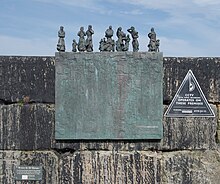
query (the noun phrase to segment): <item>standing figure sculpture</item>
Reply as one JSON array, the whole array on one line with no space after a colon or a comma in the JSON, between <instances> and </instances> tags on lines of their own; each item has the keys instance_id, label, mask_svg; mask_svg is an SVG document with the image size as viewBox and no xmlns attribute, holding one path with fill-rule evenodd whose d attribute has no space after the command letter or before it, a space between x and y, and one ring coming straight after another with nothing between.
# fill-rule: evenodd
<instances>
[{"instance_id":1,"label":"standing figure sculpture","mask_svg":"<svg viewBox=\"0 0 220 184\"><path fill-rule=\"evenodd\" d=\"M60 26L60 30L58 32L58 37L59 37L57 46L57 50L61 52L65 52L65 42L64 37L65 39L65 34L64 27L62 26Z\"/></svg>"},{"instance_id":2,"label":"standing figure sculpture","mask_svg":"<svg viewBox=\"0 0 220 184\"><path fill-rule=\"evenodd\" d=\"M101 39L100 43L99 41L100 44L99 49L101 52L105 51L112 52L110 51L114 52L115 48L114 50L115 46L115 41L112 39L114 32L111 25L110 27L109 25L109 27L105 32L106 41L105 38Z\"/></svg>"},{"instance_id":3,"label":"standing figure sculpture","mask_svg":"<svg viewBox=\"0 0 220 184\"><path fill-rule=\"evenodd\" d=\"M86 32L87 37L86 42L86 51L88 52L92 52L93 50L92 36L94 33L94 32L91 25L90 26L89 24L88 29Z\"/></svg>"},{"instance_id":4,"label":"standing figure sculpture","mask_svg":"<svg viewBox=\"0 0 220 184\"><path fill-rule=\"evenodd\" d=\"M100 52L104 51L104 48L105 42L104 38L100 40L99 44L99 48Z\"/></svg>"},{"instance_id":5,"label":"standing figure sculpture","mask_svg":"<svg viewBox=\"0 0 220 184\"><path fill-rule=\"evenodd\" d=\"M160 44L160 40L158 38L156 41L156 52L160 52L159 49Z\"/></svg>"},{"instance_id":6,"label":"standing figure sculpture","mask_svg":"<svg viewBox=\"0 0 220 184\"><path fill-rule=\"evenodd\" d=\"M124 47L124 43L123 42L126 37L125 33L123 32L121 27L120 26L117 30L116 34L118 38L118 40L116 42L116 50L118 51L122 51L123 47Z\"/></svg>"},{"instance_id":7,"label":"standing figure sculpture","mask_svg":"<svg viewBox=\"0 0 220 184\"><path fill-rule=\"evenodd\" d=\"M159 40L156 39L156 34L153 27L152 29L151 27L151 31L148 35L148 36L150 39L148 46L149 50L148 48L148 52L159 52Z\"/></svg>"},{"instance_id":8,"label":"standing figure sculpture","mask_svg":"<svg viewBox=\"0 0 220 184\"><path fill-rule=\"evenodd\" d=\"M78 49L79 51L84 52L86 49L86 45L85 38L83 38L87 35L86 34L84 30L84 27L81 27L80 30L77 35L79 36Z\"/></svg>"},{"instance_id":9,"label":"standing figure sculpture","mask_svg":"<svg viewBox=\"0 0 220 184\"><path fill-rule=\"evenodd\" d=\"M75 39L73 39L72 48L72 52L77 52L77 45L78 45Z\"/></svg>"},{"instance_id":10,"label":"standing figure sculpture","mask_svg":"<svg viewBox=\"0 0 220 184\"><path fill-rule=\"evenodd\" d=\"M123 51L128 51L129 49L129 44L130 40L131 40L129 35L128 34L125 40L125 43L123 49Z\"/></svg>"},{"instance_id":11,"label":"standing figure sculpture","mask_svg":"<svg viewBox=\"0 0 220 184\"><path fill-rule=\"evenodd\" d=\"M139 44L138 39L139 35L138 37L138 33L132 25L131 28L130 27L127 31L131 34L133 41L132 39L133 52L138 52L139 48Z\"/></svg>"}]
</instances>

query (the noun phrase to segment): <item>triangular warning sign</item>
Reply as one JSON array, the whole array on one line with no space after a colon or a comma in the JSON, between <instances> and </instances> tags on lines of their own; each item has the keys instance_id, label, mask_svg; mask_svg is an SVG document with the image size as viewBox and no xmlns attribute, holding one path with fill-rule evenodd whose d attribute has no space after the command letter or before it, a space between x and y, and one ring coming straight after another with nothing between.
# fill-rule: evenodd
<instances>
[{"instance_id":1,"label":"triangular warning sign","mask_svg":"<svg viewBox=\"0 0 220 184\"><path fill-rule=\"evenodd\" d=\"M215 115L203 93L192 71L190 70L189 70L178 90L167 110L165 114L166 117L215 117Z\"/></svg>"}]
</instances>

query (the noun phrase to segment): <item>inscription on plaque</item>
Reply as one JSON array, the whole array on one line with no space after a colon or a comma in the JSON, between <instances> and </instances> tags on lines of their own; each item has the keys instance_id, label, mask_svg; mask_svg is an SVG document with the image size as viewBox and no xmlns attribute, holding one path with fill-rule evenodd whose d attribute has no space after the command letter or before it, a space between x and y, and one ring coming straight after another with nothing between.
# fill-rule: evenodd
<instances>
[{"instance_id":1,"label":"inscription on plaque","mask_svg":"<svg viewBox=\"0 0 220 184\"><path fill-rule=\"evenodd\" d=\"M172 101L165 114L165 116L170 117L213 117L215 116L202 91L200 86L191 70L189 70Z\"/></svg>"},{"instance_id":2,"label":"inscription on plaque","mask_svg":"<svg viewBox=\"0 0 220 184\"><path fill-rule=\"evenodd\" d=\"M23 180L34 181L38 181L42 180L42 167L40 166L17 166L15 169L15 180Z\"/></svg>"},{"instance_id":3,"label":"inscription on plaque","mask_svg":"<svg viewBox=\"0 0 220 184\"><path fill-rule=\"evenodd\" d=\"M162 123L163 108L162 87L163 72L162 53L146 53L140 52L136 53L128 52L96 53L67 53L56 53L56 117L55 138L58 139L139 139L161 139L163 134Z\"/></svg>"}]
</instances>

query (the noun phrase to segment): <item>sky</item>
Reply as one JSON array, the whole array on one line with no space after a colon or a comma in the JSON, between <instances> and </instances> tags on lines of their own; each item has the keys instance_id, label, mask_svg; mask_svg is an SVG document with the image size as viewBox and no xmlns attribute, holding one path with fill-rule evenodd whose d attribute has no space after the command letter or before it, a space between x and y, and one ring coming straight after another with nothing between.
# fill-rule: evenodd
<instances>
[{"instance_id":1,"label":"sky","mask_svg":"<svg viewBox=\"0 0 220 184\"><path fill-rule=\"evenodd\" d=\"M48 56L54 56L56 51L56 46L58 39L58 32L60 25L64 26L65 33L66 51L71 53L72 47L72 39L79 40L77 33L82 25L86 31L89 24L92 25L95 33L93 36L94 52L98 52L99 42L104 37L106 29L111 25L115 34L118 27L122 27L123 31L129 34L126 30L132 26L138 31L139 37L140 51L144 52L148 50L147 46L149 41L148 34L153 26L160 42L160 50L164 56L171 57L220 57L220 0L0 0L0 55ZM113 40L117 40L116 33ZM132 47L130 42L130 51L132 51Z\"/></svg>"}]
</instances>

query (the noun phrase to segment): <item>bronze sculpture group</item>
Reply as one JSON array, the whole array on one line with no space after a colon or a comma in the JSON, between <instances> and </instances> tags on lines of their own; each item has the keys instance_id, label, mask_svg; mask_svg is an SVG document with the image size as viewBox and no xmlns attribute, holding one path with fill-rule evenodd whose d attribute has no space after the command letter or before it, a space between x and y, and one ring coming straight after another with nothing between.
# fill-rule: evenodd
<instances>
[{"instance_id":1,"label":"bronze sculpture group","mask_svg":"<svg viewBox=\"0 0 220 184\"><path fill-rule=\"evenodd\" d=\"M102 38L99 43L99 48L100 52L114 52L115 50L119 52L122 51L128 51L129 49L129 43L131 39L130 38L129 34L126 35L122 30L120 26L117 30L116 35L118 39L117 38L116 43L113 38L114 32L111 25L109 27L105 32L105 38ZM77 50L80 52L93 52L93 46L92 37L94 33L94 32L91 25L89 25L87 30L85 33L84 28L82 26L77 34L78 37L79 35L79 39L78 44L75 39L73 39L72 46L72 52L77 52ZM151 31L148 35L148 36L150 40L148 46L148 52L159 52L159 50L160 40L156 38L156 34L153 27L152 29L151 27ZM64 27L60 25L60 29L58 32L58 37L59 37L57 46L57 50L60 52L65 52L65 34ZM133 52L138 52L139 48L138 35L138 33L132 25L131 27L127 30L130 34L132 38L132 42ZM86 40L85 36L87 36Z\"/></svg>"}]
</instances>

